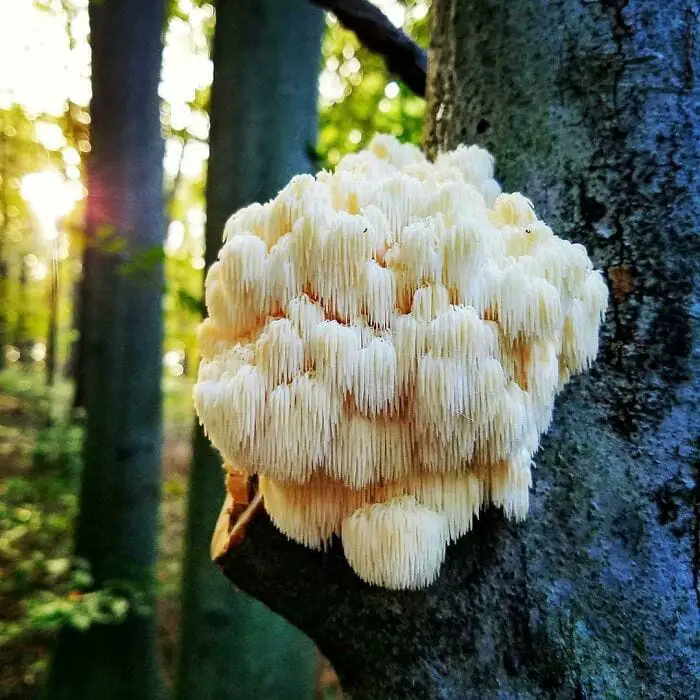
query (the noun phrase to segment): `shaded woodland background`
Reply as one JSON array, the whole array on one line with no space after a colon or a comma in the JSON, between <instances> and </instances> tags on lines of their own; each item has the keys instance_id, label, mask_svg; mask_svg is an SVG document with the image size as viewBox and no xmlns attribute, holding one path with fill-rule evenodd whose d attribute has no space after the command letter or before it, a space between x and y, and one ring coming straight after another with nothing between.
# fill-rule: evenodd
<instances>
[{"instance_id":1,"label":"shaded woodland background","mask_svg":"<svg viewBox=\"0 0 700 700\"><path fill-rule=\"evenodd\" d=\"M162 230L153 232L160 241L120 260L115 274L132 281L162 268L162 462L159 494L142 518L156 518L158 547L154 581L101 580L88 559L75 553L73 535L78 515L86 429L86 381L98 395L103 389L84 373L91 349L85 345L89 286L84 285L91 255L119 255L121 243L111 230L87 226L88 166L93 148L91 101L99 74L91 75L91 20L87 0L0 0L0 223L0 699L35 697L48 679L52 649L60 628L84 632L99 627L118 627L134 615L158 622L152 633L157 654L153 698L171 688L181 697L209 698L213 689L190 689L187 670L205 662L210 670L229 668L236 687L217 691L217 697L340 697L335 676L307 640L246 598L242 603L226 649L213 648L219 632L195 599L184 639L179 624L183 614L183 567L188 481L191 469L193 428L191 390L197 367L195 330L201 316L203 270L217 250L205 250L207 207L205 200L210 128L210 91L214 69L210 48L217 18L213 4L188 0L167 2L162 33L162 65L158 87L161 136L164 141ZM343 154L362 148L376 131L390 132L407 141L419 143L425 102L388 73L383 60L370 52L332 16L308 5L300 17L280 2L246 3L223 2L232 24L260 20L259 12L278 12L277 23L293 35L295 23L317 22L318 42L309 59L314 68L312 101L304 109L313 114L312 129L302 147L311 169L332 167ZM375 3L423 47L428 43L427 0L387 1ZM256 120L255 112L284 113L289 95L268 90L262 99L241 117L234 108L220 128L223 135L240 129L240 120ZM253 76L280 69L274 46L263 45L256 55L221 56L220 61L239 61L238 69ZM139 75L141 52L133 36L118 37L135 59L121 71L127 81ZM126 21L140 25L138 3L121 2ZM108 544L116 534L105 527L91 534ZM291 174L283 171L269 176L281 186ZM206 556L189 566L190 577L206 564ZM114 89L114 75L102 74L108 91ZM129 330L138 345L141 329L134 323ZM98 12L121 4L115 0L105 1ZM110 392L104 391L105 412L109 412ZM232 201L225 214L247 202ZM189 658L178 660L181 648L189 649Z\"/></svg>"}]
</instances>

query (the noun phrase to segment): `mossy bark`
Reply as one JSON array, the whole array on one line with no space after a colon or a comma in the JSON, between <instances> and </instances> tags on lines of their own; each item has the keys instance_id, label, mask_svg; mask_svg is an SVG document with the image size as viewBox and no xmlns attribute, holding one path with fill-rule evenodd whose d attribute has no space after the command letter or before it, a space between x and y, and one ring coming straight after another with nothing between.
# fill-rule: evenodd
<instances>
[{"instance_id":1,"label":"mossy bark","mask_svg":"<svg viewBox=\"0 0 700 700\"><path fill-rule=\"evenodd\" d=\"M244 205L273 198L295 173L311 170L308 154L315 143L317 123L316 107L323 13L305 0L220 0L218 7L213 50L214 72L211 101L210 157L208 170L206 242L207 267L217 259L226 219ZM290 624L241 591L234 591L212 564L209 554L209 543L224 493L222 461L197 425L189 490L179 663L175 696L182 700L250 700L254 698L302 700L313 697L319 656L313 644Z\"/></svg>"},{"instance_id":2,"label":"mossy bark","mask_svg":"<svg viewBox=\"0 0 700 700\"><path fill-rule=\"evenodd\" d=\"M592 372L573 381L557 402L555 422L537 455L529 520L515 526L493 510L483 514L473 532L451 547L438 582L425 591L394 593L365 586L352 574L338 549L321 555L289 543L262 517L249 527L246 540L224 559L225 575L310 634L334 665L351 698L684 698L700 696L698 428L697 229L700 205L698 187L697 5L677 0L656 3L628 0L434 0L425 145L431 155L462 142L483 144L496 156L498 175L507 191L522 190L559 235L585 244L610 285L611 299L599 359Z\"/></svg>"}]
</instances>

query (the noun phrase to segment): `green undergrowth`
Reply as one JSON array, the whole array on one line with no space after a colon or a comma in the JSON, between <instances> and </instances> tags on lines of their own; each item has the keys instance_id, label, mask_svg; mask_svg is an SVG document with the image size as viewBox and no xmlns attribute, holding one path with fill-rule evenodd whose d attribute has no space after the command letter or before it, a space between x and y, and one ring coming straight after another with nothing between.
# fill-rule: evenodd
<instances>
[{"instance_id":1,"label":"green undergrowth","mask_svg":"<svg viewBox=\"0 0 700 700\"><path fill-rule=\"evenodd\" d=\"M77 490L81 463L82 427L79 419L69 419L70 386L62 382L49 391L45 386L41 374L26 368L12 368L0 373L0 699L27 697L44 672L53 633L66 617L75 614L76 591L88 584L86 563L73 560L71 556L71 537L77 509Z\"/></svg>"},{"instance_id":2,"label":"green undergrowth","mask_svg":"<svg viewBox=\"0 0 700 700\"><path fill-rule=\"evenodd\" d=\"M83 630L95 623L119 623L131 609L137 612L151 605L149 597L119 581L95 590L88 562L72 555L72 535L77 514L83 435L82 417L71 412L71 384L62 380L51 391L45 386L43 372L17 365L0 372L0 700L16 700L34 697L45 675L55 634L64 623ZM161 550L157 573L160 632L164 666L172 665L176 656L178 612L187 477L189 469L189 441L193 419L190 381L171 377L164 379L164 451L161 514Z\"/></svg>"}]
</instances>

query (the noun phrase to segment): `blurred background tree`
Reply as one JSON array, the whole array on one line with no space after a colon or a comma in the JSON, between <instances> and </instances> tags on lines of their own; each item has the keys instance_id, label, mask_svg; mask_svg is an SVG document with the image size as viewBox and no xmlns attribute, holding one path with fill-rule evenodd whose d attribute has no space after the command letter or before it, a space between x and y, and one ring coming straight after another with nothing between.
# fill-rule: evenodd
<instances>
[{"instance_id":1,"label":"blurred background tree","mask_svg":"<svg viewBox=\"0 0 700 700\"><path fill-rule=\"evenodd\" d=\"M316 100L323 15L306 0L219 0L212 53L214 69L210 106L211 125L206 197L205 271L217 259L225 222L232 212L252 202L269 200L297 173L310 171L309 151L315 144L317 124ZM176 698L209 700L261 697L277 699L313 697L317 663L314 645L291 625L242 592L234 591L210 561L209 544L222 500L223 473L220 458L197 423L193 440L193 454L188 492L188 509L182 592L182 606Z\"/></svg>"},{"instance_id":2,"label":"blurred background tree","mask_svg":"<svg viewBox=\"0 0 700 700\"><path fill-rule=\"evenodd\" d=\"M92 55L91 142L81 288L80 333L86 432L74 553L89 563L92 582L86 592L103 596L88 620L81 625L63 624L58 638L48 686L48 698L108 697L150 700L163 695L156 640L153 570L156 561L162 444L161 371L164 214L163 157L158 90L162 50L161 37L165 21L165 0L143 4L138 0L112 0L89 4ZM29 199L40 202L54 228L59 220L61 202L53 203L50 195L61 185L58 180ZM55 309L51 309L47 358L49 386L54 382L56 342ZM57 302L56 279L51 286L51 302ZM29 184L47 175L35 174Z\"/></svg>"},{"instance_id":3,"label":"blurred background tree","mask_svg":"<svg viewBox=\"0 0 700 700\"><path fill-rule=\"evenodd\" d=\"M96 458L82 449L87 401L86 320L89 316L90 294L87 281L85 203L89 187L85 170L92 148L90 20L87 0L0 0L0 81L0 554L0 698L31 698L45 678L51 647L61 626L82 630L108 622L117 624L133 602L124 593L102 585L92 563L75 552L72 538L83 455L92 463ZM209 48L216 21L214 5L200 0L169 0L163 35L162 67L159 86L161 134L165 144L162 166L165 210L163 245L129 262L130 275L149 274L162 263L164 272L162 303L163 345L160 357L163 393L163 430L156 613L160 664L167 686L174 686L176 657L182 670L197 656L178 652L181 599L198 567L207 565L203 557L183 574L187 490L192 449L191 387L198 366L194 332L201 316L207 213L205 179L209 156L209 93L214 70ZM312 135L288 172L282 168L259 189L242 189L218 205L216 217L224 217L250 198L268 198L307 157L315 168L332 167L344 153L362 148L377 130L419 143L425 103L386 70L382 59L366 50L332 15L325 15L317 89L318 133L315 143ZM401 26L424 46L428 42L427 0L384 0L376 2L396 26ZM207 637L211 619L196 613L181 639ZM324 689L333 697L332 673L322 671ZM215 253L219 222L208 227ZM209 457L216 471L208 475L219 484L219 462ZM239 646L258 643L240 631ZM231 648L214 657L231 661ZM128 331L137 338L141 330L133 325Z\"/></svg>"}]
</instances>

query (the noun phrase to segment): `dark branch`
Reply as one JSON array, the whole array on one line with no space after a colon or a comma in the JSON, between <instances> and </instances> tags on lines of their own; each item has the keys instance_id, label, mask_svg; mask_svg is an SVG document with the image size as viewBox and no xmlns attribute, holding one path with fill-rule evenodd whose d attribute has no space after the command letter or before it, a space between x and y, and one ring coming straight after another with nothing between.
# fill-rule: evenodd
<instances>
[{"instance_id":1,"label":"dark branch","mask_svg":"<svg viewBox=\"0 0 700 700\"><path fill-rule=\"evenodd\" d=\"M311 2L333 13L344 27L354 32L362 44L385 59L389 71L398 76L412 91L421 96L425 96L427 61L426 52L411 39L400 29L394 26L382 11L367 0L311 0Z\"/></svg>"},{"instance_id":2,"label":"dark branch","mask_svg":"<svg viewBox=\"0 0 700 700\"><path fill-rule=\"evenodd\" d=\"M247 524L244 538L217 558L217 563L233 585L259 600L310 636L335 667L345 691L350 697L368 699L442 697L452 680L445 678L446 670L464 664L464 655L480 647L482 606L499 618L493 629L512 634L511 612L517 600L522 600L523 592L517 581L502 584L503 570L491 571L500 558L506 556L510 570L521 547L515 529L493 508L482 513L475 529L449 548L440 577L430 588L416 591L392 591L364 584L348 565L338 541L324 554L290 541L273 526L264 511ZM462 691L450 697L477 697ZM226 539L224 531L218 537Z\"/></svg>"}]
</instances>

